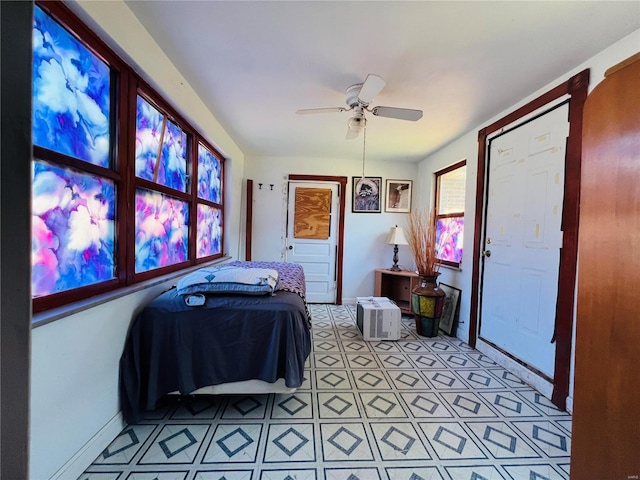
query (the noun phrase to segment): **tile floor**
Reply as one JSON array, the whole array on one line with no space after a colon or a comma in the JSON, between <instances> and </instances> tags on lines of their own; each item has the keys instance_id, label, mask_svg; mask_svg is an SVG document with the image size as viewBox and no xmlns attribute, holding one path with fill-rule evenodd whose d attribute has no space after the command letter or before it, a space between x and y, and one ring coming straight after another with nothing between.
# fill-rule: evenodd
<instances>
[{"instance_id":1,"label":"tile floor","mask_svg":"<svg viewBox=\"0 0 640 480\"><path fill-rule=\"evenodd\" d=\"M454 337L423 338L416 335L412 317L403 318L402 339L396 342L364 342L355 325L355 306L311 305L313 349L307 364L306 382L295 394L204 397L173 399L156 411L148 414L142 424L126 427L79 479L84 480L496 480L568 480L572 418L504 369Z\"/></svg>"}]
</instances>

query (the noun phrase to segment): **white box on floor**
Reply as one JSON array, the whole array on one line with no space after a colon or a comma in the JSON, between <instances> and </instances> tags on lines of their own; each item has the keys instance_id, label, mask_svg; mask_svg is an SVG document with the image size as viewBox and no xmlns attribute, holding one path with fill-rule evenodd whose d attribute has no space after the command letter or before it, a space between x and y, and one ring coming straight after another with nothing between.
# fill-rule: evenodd
<instances>
[{"instance_id":1,"label":"white box on floor","mask_svg":"<svg viewBox=\"0 0 640 480\"><path fill-rule=\"evenodd\" d=\"M401 321L401 311L397 305L386 297L357 297L357 325L365 340L398 340L400 337Z\"/></svg>"}]
</instances>

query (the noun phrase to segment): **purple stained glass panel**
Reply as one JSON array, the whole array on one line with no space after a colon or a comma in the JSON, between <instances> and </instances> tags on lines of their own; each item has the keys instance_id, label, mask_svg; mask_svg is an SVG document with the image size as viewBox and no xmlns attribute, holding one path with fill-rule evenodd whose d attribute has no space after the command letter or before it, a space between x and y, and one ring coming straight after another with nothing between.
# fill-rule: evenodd
<instances>
[{"instance_id":1,"label":"purple stained glass panel","mask_svg":"<svg viewBox=\"0 0 640 480\"><path fill-rule=\"evenodd\" d=\"M436 243L438 246L438 258L442 260L458 263L462 262L463 248L464 217L449 217L447 218L438 218L436 224Z\"/></svg>"},{"instance_id":2,"label":"purple stained glass panel","mask_svg":"<svg viewBox=\"0 0 640 480\"><path fill-rule=\"evenodd\" d=\"M197 258L201 258L221 253L222 234L221 221L221 210L204 204L197 204L197 245L196 249L197 253Z\"/></svg>"},{"instance_id":3,"label":"purple stained glass panel","mask_svg":"<svg viewBox=\"0 0 640 480\"><path fill-rule=\"evenodd\" d=\"M33 161L32 169L32 296L38 297L81 287L115 278L115 189L112 181L64 168L55 167L43 162Z\"/></svg>"},{"instance_id":4,"label":"purple stained glass panel","mask_svg":"<svg viewBox=\"0 0 640 480\"><path fill-rule=\"evenodd\" d=\"M221 187L222 183L221 178L221 161L200 143L198 146L198 197L217 203L221 203L222 196Z\"/></svg>"},{"instance_id":5,"label":"purple stained glass panel","mask_svg":"<svg viewBox=\"0 0 640 480\"><path fill-rule=\"evenodd\" d=\"M142 97L138 96L137 105L136 136L135 171L138 177L164 185L182 192L187 192L187 135L175 122L165 119L164 115ZM158 160L159 145L162 140L162 146Z\"/></svg>"},{"instance_id":6,"label":"purple stained glass panel","mask_svg":"<svg viewBox=\"0 0 640 480\"><path fill-rule=\"evenodd\" d=\"M110 135L110 68L65 29L40 8L35 5L32 41L33 55L32 131L34 144L103 167L109 167Z\"/></svg>"},{"instance_id":7,"label":"purple stained glass panel","mask_svg":"<svg viewBox=\"0 0 640 480\"><path fill-rule=\"evenodd\" d=\"M136 214L135 226L136 230L135 249L135 272L139 273L183 262L188 260L188 226L189 210L187 202L158 193L143 189L137 189L135 202Z\"/></svg>"}]
</instances>

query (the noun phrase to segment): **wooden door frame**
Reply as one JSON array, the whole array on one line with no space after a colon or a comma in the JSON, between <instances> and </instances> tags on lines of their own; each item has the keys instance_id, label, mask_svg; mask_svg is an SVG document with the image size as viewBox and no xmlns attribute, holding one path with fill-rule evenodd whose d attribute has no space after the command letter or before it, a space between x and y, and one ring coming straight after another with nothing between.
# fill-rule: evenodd
<instances>
[{"instance_id":1,"label":"wooden door frame","mask_svg":"<svg viewBox=\"0 0 640 480\"><path fill-rule=\"evenodd\" d=\"M474 239L471 306L470 311L469 344L475 348L478 335L480 295L479 286L483 220L485 205L485 188L487 173L487 140L490 135L568 94L570 128L566 146L564 202L562 216L563 241L560 256L555 334L556 348L552 402L564 411L569 388L572 345L572 335L577 264L580 178L582 139L582 120L584 103L587 97L589 80L589 69L586 69L516 110L478 131L478 151Z\"/></svg>"},{"instance_id":2,"label":"wooden door frame","mask_svg":"<svg viewBox=\"0 0 640 480\"><path fill-rule=\"evenodd\" d=\"M306 175L297 174L290 174L288 177L288 182L296 181L297 182L330 182L339 184L339 218L336 261L336 297L335 304L342 305L343 258L344 246L344 228L345 206L346 187L347 183L347 177L343 176Z\"/></svg>"}]
</instances>

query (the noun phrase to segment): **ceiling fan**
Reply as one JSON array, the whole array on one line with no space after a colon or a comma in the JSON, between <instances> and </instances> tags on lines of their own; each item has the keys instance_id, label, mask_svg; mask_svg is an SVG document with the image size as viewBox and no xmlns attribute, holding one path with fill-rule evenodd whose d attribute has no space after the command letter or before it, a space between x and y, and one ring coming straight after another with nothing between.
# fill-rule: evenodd
<instances>
[{"instance_id":1,"label":"ceiling fan","mask_svg":"<svg viewBox=\"0 0 640 480\"><path fill-rule=\"evenodd\" d=\"M381 106L370 107L370 105L376 95L383 89L386 84L384 80L379 76L374 74L368 74L364 82L349 86L346 90L346 103L349 108L339 107L304 109L297 110L296 114L306 114L354 111L354 115L348 120L348 128L346 136L347 139L352 139L357 137L360 131L366 127L365 111L377 116L391 118L413 121L419 120L424 113L420 110Z\"/></svg>"}]
</instances>

